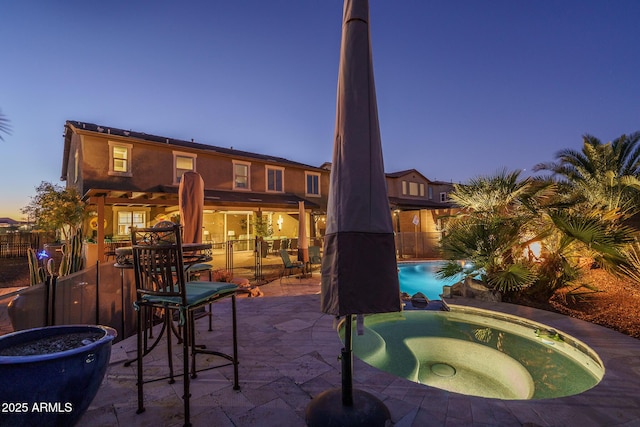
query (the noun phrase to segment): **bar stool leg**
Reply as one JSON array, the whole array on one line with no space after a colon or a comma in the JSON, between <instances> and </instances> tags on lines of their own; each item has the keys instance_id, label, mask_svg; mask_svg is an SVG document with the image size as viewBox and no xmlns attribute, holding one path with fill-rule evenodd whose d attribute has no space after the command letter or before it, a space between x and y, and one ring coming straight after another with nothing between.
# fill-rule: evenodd
<instances>
[{"instance_id":1,"label":"bar stool leg","mask_svg":"<svg viewBox=\"0 0 640 427\"><path fill-rule=\"evenodd\" d=\"M237 334L236 306L236 296L234 293L231 298L232 298L232 316L233 350L233 356L234 378L234 383L233 390L240 390L238 375L238 357Z\"/></svg>"}]
</instances>

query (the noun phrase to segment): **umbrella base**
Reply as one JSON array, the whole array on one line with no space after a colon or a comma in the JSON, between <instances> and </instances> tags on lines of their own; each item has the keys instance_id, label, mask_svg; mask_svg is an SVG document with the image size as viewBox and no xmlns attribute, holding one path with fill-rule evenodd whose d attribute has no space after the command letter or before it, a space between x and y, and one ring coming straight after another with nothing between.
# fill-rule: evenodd
<instances>
[{"instance_id":1,"label":"umbrella base","mask_svg":"<svg viewBox=\"0 0 640 427\"><path fill-rule=\"evenodd\" d=\"M308 427L322 427L361 426L371 427L391 425L391 417L387 408L384 403L370 393L361 390L353 389L353 406L344 406L342 400L342 388L327 390L316 396L306 408L305 419Z\"/></svg>"}]
</instances>

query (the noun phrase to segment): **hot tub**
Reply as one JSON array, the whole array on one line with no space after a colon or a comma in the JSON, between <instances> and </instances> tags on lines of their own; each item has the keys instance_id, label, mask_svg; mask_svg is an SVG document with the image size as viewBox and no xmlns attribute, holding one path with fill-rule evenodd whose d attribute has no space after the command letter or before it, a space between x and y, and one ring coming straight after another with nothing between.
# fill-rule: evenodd
<instances>
[{"instance_id":1,"label":"hot tub","mask_svg":"<svg viewBox=\"0 0 640 427\"><path fill-rule=\"evenodd\" d=\"M450 312L416 310L365 316L364 335L353 332L353 351L355 356L380 369L415 382L462 394L503 399L545 399L579 394L597 385L604 375L604 367L598 355L584 343L560 331L554 330L542 324L518 317L481 309L450 305Z\"/></svg>"}]
</instances>

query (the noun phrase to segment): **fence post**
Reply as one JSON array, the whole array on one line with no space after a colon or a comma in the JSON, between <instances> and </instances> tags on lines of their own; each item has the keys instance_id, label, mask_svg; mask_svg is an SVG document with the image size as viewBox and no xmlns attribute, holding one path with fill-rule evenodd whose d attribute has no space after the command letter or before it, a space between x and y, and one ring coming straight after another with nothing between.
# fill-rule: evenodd
<instances>
[{"instance_id":1,"label":"fence post","mask_svg":"<svg viewBox=\"0 0 640 427\"><path fill-rule=\"evenodd\" d=\"M255 281L257 282L263 278L262 271L262 246L264 242L261 238L256 238L256 242L254 252L254 259Z\"/></svg>"},{"instance_id":2,"label":"fence post","mask_svg":"<svg viewBox=\"0 0 640 427\"><path fill-rule=\"evenodd\" d=\"M100 285L99 287L100 281L100 261L99 259L96 263L96 305L95 324L98 325L100 324L99 311L100 313L100 302L99 293Z\"/></svg>"},{"instance_id":3,"label":"fence post","mask_svg":"<svg viewBox=\"0 0 640 427\"><path fill-rule=\"evenodd\" d=\"M56 303L56 286L57 278L53 275L49 275L47 278L45 283L47 284L50 295L49 302L50 300L49 311L49 315L51 320L49 326L56 326L56 309L55 311Z\"/></svg>"},{"instance_id":4,"label":"fence post","mask_svg":"<svg viewBox=\"0 0 640 427\"><path fill-rule=\"evenodd\" d=\"M226 243L226 248L225 253L226 257L225 262L225 267L227 271L231 272L233 269L233 241L229 240Z\"/></svg>"}]
</instances>

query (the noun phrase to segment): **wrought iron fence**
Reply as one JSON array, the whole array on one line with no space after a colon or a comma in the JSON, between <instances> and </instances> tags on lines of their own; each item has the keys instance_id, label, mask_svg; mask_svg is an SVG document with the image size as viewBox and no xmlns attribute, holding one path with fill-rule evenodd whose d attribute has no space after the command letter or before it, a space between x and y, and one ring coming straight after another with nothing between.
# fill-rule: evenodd
<instances>
[{"instance_id":1,"label":"wrought iron fence","mask_svg":"<svg viewBox=\"0 0 640 427\"><path fill-rule=\"evenodd\" d=\"M397 256L399 259L422 258L431 258L436 259L442 257L442 253L440 248L441 232L401 232L396 234L395 237Z\"/></svg>"},{"instance_id":2,"label":"wrought iron fence","mask_svg":"<svg viewBox=\"0 0 640 427\"><path fill-rule=\"evenodd\" d=\"M18 233L10 233L0 234L0 258L26 257L29 248L38 249L42 248L44 244L55 241L55 237L52 233L29 232L20 232Z\"/></svg>"}]
</instances>

